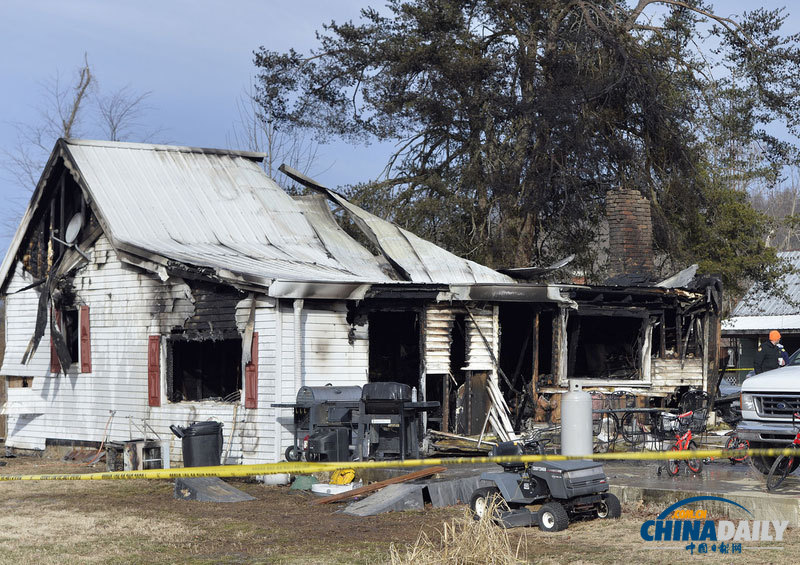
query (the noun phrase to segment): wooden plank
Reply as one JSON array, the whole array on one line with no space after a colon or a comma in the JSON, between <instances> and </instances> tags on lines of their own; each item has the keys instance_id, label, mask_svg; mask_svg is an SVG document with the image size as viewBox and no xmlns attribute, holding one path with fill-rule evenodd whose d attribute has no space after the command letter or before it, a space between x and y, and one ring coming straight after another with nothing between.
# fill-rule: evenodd
<instances>
[{"instance_id":1,"label":"wooden plank","mask_svg":"<svg viewBox=\"0 0 800 565\"><path fill-rule=\"evenodd\" d=\"M346 492L316 500L313 504L324 504L339 501L378 490L388 485L406 482L412 480L429 476L445 471L447 468L443 466L434 466L409 473L405 475L373 483L369 485Z\"/></svg>"},{"instance_id":2,"label":"wooden plank","mask_svg":"<svg viewBox=\"0 0 800 565\"><path fill-rule=\"evenodd\" d=\"M539 343L540 339L539 335L540 327L540 311L538 310L534 313L532 340L532 366L531 389L531 399L532 407L535 407L538 400L538 391L537 391L539 375Z\"/></svg>"}]
</instances>

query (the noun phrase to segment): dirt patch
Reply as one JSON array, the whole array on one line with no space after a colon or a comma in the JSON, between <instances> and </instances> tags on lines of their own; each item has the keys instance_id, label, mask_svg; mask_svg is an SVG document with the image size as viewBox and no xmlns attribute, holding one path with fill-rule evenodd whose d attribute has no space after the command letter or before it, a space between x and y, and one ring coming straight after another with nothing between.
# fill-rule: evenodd
<instances>
[{"instance_id":1,"label":"dirt patch","mask_svg":"<svg viewBox=\"0 0 800 565\"><path fill-rule=\"evenodd\" d=\"M465 506L398 513L362 518L340 514L344 504L314 505L315 495L243 481L229 481L257 500L231 504L217 504L173 499L173 482L162 480L108 481L0 482L0 552L3 562L23 564L130 562L134 563L390 563L392 543L398 556L413 548L423 531L434 546L443 543L444 523L458 525L465 515ZM564 532L546 534L534 528L508 530L508 539L513 548L521 548L521 559L539 563L664 563L682 562L690 555L683 549L666 549L680 544L643 543L639 533L642 522L653 518L661 509L625 506L622 520L604 521L598 520L574 523ZM798 530L790 527L780 550L747 550L726 559L717 554L692 558L737 563L791 562L800 549ZM7 460L0 474L78 473L104 470L60 461L26 457Z\"/></svg>"}]
</instances>

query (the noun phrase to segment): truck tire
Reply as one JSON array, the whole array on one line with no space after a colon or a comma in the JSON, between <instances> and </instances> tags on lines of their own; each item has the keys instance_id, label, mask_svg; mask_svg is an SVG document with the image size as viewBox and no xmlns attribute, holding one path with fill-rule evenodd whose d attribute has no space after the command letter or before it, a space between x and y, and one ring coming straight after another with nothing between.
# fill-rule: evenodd
<instances>
[{"instance_id":1,"label":"truck tire","mask_svg":"<svg viewBox=\"0 0 800 565\"><path fill-rule=\"evenodd\" d=\"M764 475L768 475L772 466L777 458L777 456L753 456L748 458L754 468ZM786 445L778 445L763 443L756 443L754 442L749 445L754 449L774 447L784 448ZM800 465L800 459L795 458L788 473L794 472Z\"/></svg>"},{"instance_id":2,"label":"truck tire","mask_svg":"<svg viewBox=\"0 0 800 565\"><path fill-rule=\"evenodd\" d=\"M759 472L764 475L768 475L772 466L776 459L776 456L770 456L756 455L749 458L751 465ZM769 444L752 442L750 446L754 449L773 447Z\"/></svg>"},{"instance_id":3,"label":"truck tire","mask_svg":"<svg viewBox=\"0 0 800 565\"><path fill-rule=\"evenodd\" d=\"M616 519L621 517L621 505L619 500L613 493L607 493L603 498L603 500L596 506L597 517L603 519Z\"/></svg>"},{"instance_id":4,"label":"truck tire","mask_svg":"<svg viewBox=\"0 0 800 565\"><path fill-rule=\"evenodd\" d=\"M538 522L540 530L547 532L554 532L561 531L567 528L569 524L569 518L566 511L560 503L556 502L548 502L541 507L538 513Z\"/></svg>"},{"instance_id":5,"label":"truck tire","mask_svg":"<svg viewBox=\"0 0 800 565\"><path fill-rule=\"evenodd\" d=\"M495 520L499 519L499 513L507 508L505 501L497 487L483 487L475 490L472 494L470 500L470 509L474 520L479 521L490 511L492 511L490 519Z\"/></svg>"}]
</instances>

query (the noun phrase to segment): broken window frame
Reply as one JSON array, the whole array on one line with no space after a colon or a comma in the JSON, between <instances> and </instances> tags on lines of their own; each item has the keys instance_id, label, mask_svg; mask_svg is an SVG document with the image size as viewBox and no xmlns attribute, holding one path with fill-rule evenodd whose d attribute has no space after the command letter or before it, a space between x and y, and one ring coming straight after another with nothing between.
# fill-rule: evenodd
<instances>
[{"instance_id":1,"label":"broken window frame","mask_svg":"<svg viewBox=\"0 0 800 565\"><path fill-rule=\"evenodd\" d=\"M163 368L160 372L165 386L164 390L168 403L173 404L207 402L240 403L244 398L244 388L246 380L245 366L242 362L242 354L243 340L241 336L236 337L212 338L188 339L179 334L171 334L162 341L164 359ZM183 398L176 397L175 382L175 349L177 344L187 344L187 350L197 346L201 347L205 344L220 344L227 342L238 342L238 349L227 353L228 363L232 363L236 366L230 368L230 374L225 377L220 378L216 384L230 388L230 392L222 396L205 396L205 385L203 376L207 376L215 368L201 369L203 372L198 380L201 392L198 397L186 397L186 392L182 393ZM193 352L183 352L182 355L191 356ZM229 382L231 378L235 378L234 384ZM228 381L223 385L223 381ZM236 349L235 345L231 346ZM184 391L188 390L184 387Z\"/></svg>"},{"instance_id":2,"label":"broken window frame","mask_svg":"<svg viewBox=\"0 0 800 565\"><path fill-rule=\"evenodd\" d=\"M593 306L583 304L578 311L563 311L564 315L557 318L560 322L561 331L554 333L554 340L561 340L559 350L567 349L560 354L559 366L567 365L560 370L561 377L560 386L567 386L570 381L584 385L593 386L599 383L621 385L649 385L652 381L651 361L653 325L651 318L652 312L646 308L629 308ZM571 373L576 362L576 357L581 339L579 333L574 339L569 330L569 323L571 319L592 318L607 318L611 319L618 317L642 319L640 325L634 349L635 365L631 368L638 373L638 378L630 378L577 375ZM559 336L562 332L563 337Z\"/></svg>"},{"instance_id":3,"label":"broken window frame","mask_svg":"<svg viewBox=\"0 0 800 565\"><path fill-rule=\"evenodd\" d=\"M77 306L73 307L59 308L53 307L50 314L55 317L53 323L57 328L69 348L70 360L69 366L65 367L61 367L61 360L57 354L52 334L51 337L51 358L50 362L51 370L55 376L58 374L67 374L79 372L81 365L81 340L80 307ZM67 321L67 317L73 317L73 313L75 319L74 328L69 328ZM53 371L57 366L59 371Z\"/></svg>"}]
</instances>

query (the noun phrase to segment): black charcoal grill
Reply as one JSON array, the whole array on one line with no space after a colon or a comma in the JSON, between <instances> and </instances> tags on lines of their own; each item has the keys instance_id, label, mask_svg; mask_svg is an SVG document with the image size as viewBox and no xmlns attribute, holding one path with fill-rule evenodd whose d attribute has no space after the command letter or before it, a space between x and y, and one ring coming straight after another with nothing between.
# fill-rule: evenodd
<instances>
[{"instance_id":1,"label":"black charcoal grill","mask_svg":"<svg viewBox=\"0 0 800 565\"><path fill-rule=\"evenodd\" d=\"M295 404L271 404L275 408L294 408L294 444L285 450L286 460L297 461L303 458L309 461L347 461L351 459L351 447L353 443L353 431L357 424L357 419L354 413L359 407L362 391L360 386L303 386L298 391Z\"/></svg>"},{"instance_id":2,"label":"black charcoal grill","mask_svg":"<svg viewBox=\"0 0 800 565\"><path fill-rule=\"evenodd\" d=\"M408 385L394 382L376 382L365 384L362 389L359 406L358 423L358 432L356 444L356 457L363 460L369 458L383 459L398 455L402 461L407 455L419 457L418 421L421 414L428 410L438 408L439 402L417 402L412 400L412 389Z\"/></svg>"}]
</instances>

